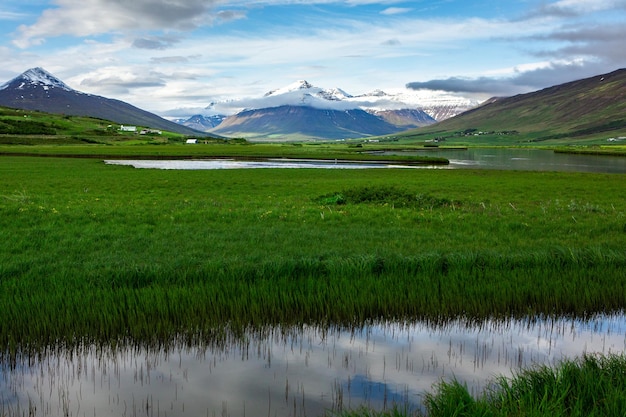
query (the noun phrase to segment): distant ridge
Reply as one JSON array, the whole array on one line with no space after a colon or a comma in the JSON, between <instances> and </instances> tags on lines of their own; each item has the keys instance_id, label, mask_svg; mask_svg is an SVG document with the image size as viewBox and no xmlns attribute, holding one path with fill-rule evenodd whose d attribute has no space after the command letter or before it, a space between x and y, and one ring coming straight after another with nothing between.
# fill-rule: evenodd
<instances>
[{"instance_id":1,"label":"distant ridge","mask_svg":"<svg viewBox=\"0 0 626 417\"><path fill-rule=\"evenodd\" d=\"M380 90L376 90L369 94L354 96L339 88L328 89L317 87L305 80L299 80L284 87L267 92L263 97L245 102L247 106L233 115L223 118L220 124L206 131L229 137L237 136L253 140L276 140L280 141L295 140L337 140L394 134L408 129L430 125L437 122L433 114L442 117L447 117L478 104L462 98L437 95L429 95L422 92L405 91L397 94L388 94ZM181 122L189 126L200 126L207 122L197 118L192 118ZM422 108L418 103L427 100L428 108ZM209 109L215 111L213 102Z\"/></svg>"},{"instance_id":2,"label":"distant ridge","mask_svg":"<svg viewBox=\"0 0 626 417\"><path fill-rule=\"evenodd\" d=\"M568 137L574 138L585 137L602 133L610 136L614 132L626 132L626 69L620 69L612 72L554 86L537 91L505 98L493 98L485 102L480 106L425 128L426 131L462 131L468 129L474 129L482 131L516 131L532 136L534 141L538 141Z\"/></svg>"},{"instance_id":3,"label":"distant ridge","mask_svg":"<svg viewBox=\"0 0 626 417\"><path fill-rule=\"evenodd\" d=\"M284 105L284 106L244 111L227 118L211 132L217 134L232 137L236 136L259 140L336 140L377 135L382 135L398 132L402 129L385 121L381 118L360 109L344 110L332 110L301 106Z\"/></svg>"},{"instance_id":4,"label":"distant ridge","mask_svg":"<svg viewBox=\"0 0 626 417\"><path fill-rule=\"evenodd\" d=\"M160 129L188 135L207 135L198 131L167 120L147 111L138 108L122 101L84 93L73 89L42 68L37 67L29 69L20 75L0 86L0 105L8 107L26 110L34 110L50 113L93 117L108 120L121 124L142 126Z\"/></svg>"}]
</instances>

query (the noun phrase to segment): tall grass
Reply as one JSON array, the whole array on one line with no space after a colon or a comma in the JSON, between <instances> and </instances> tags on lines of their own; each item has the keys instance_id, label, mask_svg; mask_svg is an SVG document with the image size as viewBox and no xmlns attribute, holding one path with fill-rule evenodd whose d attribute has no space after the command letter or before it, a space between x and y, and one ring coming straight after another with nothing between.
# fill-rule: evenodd
<instances>
[{"instance_id":1,"label":"tall grass","mask_svg":"<svg viewBox=\"0 0 626 417\"><path fill-rule=\"evenodd\" d=\"M2 157L0 169L0 345L5 352L43 348L47 345L132 340L138 343L158 343L175 337L212 338L216 328L308 323L350 324L379 319L440 320L457 316L482 317L562 314L577 315L623 310L626 291L623 272L626 266L626 197L620 175L453 171L369 171L263 170L171 172L107 166L96 160Z\"/></svg>"},{"instance_id":2,"label":"tall grass","mask_svg":"<svg viewBox=\"0 0 626 417\"><path fill-rule=\"evenodd\" d=\"M456 381L441 383L434 393L427 395L425 400L428 417L468 416L543 416L566 417L621 416L626 415L626 361L623 356L598 357L587 355L580 359L564 361L556 367L543 366L522 371L512 379L500 378L494 384L481 398L475 399L470 396L466 388Z\"/></svg>"},{"instance_id":3,"label":"tall grass","mask_svg":"<svg viewBox=\"0 0 626 417\"><path fill-rule=\"evenodd\" d=\"M438 384L433 391L425 395L425 411L410 412L396 408L385 411L374 411L366 408L330 414L334 417L398 417L402 416L447 417L499 417L524 416L547 417L614 417L626 415L626 358L617 355L605 356L595 356L587 355L582 358L564 361L555 366L544 365L520 371L513 378L498 377L489 388L476 398L471 395L465 386L455 380Z\"/></svg>"},{"instance_id":4,"label":"tall grass","mask_svg":"<svg viewBox=\"0 0 626 417\"><path fill-rule=\"evenodd\" d=\"M481 256L429 256L412 259L393 259L374 257L319 261L310 259L274 261L248 266L229 263L215 263L200 270L164 270L153 266L113 268L95 277L86 271L81 278L68 273L66 277L56 276L54 280L2 280L3 313L0 322L0 340L3 346L46 345L62 340L105 343L112 339L130 339L152 343L179 335L211 334L211 329L222 326L242 328L270 324L292 325L306 323L355 325L372 319L437 320L459 316L475 318L554 314L582 316L590 312L619 310L623 307L624 283L615 279L626 266L625 258L598 258L585 255L584 260L533 254L530 258L504 259L494 263Z\"/></svg>"}]
</instances>

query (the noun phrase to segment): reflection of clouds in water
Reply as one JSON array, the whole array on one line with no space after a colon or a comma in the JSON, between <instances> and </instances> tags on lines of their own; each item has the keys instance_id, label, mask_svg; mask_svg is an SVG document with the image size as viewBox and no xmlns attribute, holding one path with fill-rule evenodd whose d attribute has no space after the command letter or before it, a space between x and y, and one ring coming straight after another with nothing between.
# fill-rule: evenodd
<instances>
[{"instance_id":1,"label":"reflection of clouds in water","mask_svg":"<svg viewBox=\"0 0 626 417\"><path fill-rule=\"evenodd\" d=\"M410 396L407 385L399 386L384 382L373 381L363 375L357 375L343 382L341 389L341 395L348 398L349 402L359 400L359 403L372 404L382 404L386 408L396 405L406 406L412 409L419 407L417 396ZM350 407L348 402L347 406Z\"/></svg>"},{"instance_id":2,"label":"reflection of clouds in water","mask_svg":"<svg viewBox=\"0 0 626 417\"><path fill-rule=\"evenodd\" d=\"M133 166L134 168L147 169L184 170L210 170L233 169L254 169L277 168L293 169L304 168L327 169L354 169L395 168L415 168L415 166L380 163L355 162L345 161L343 162L335 160L335 162L306 160L270 159L266 161L244 161L225 159L218 160L105 160L104 162L109 165L122 165Z\"/></svg>"},{"instance_id":3,"label":"reflection of clouds in water","mask_svg":"<svg viewBox=\"0 0 626 417\"><path fill-rule=\"evenodd\" d=\"M22 365L11 371L5 368L0 375L0 415L20 404L21 409L27 408L29 399L42 410L63 414L69 406L70 412L101 416L113 416L148 410L175 415L279 415L321 415L326 410L365 404L379 408L400 398L417 404L422 393L441 380L456 378L477 394L494 376L509 375L520 368L542 363L553 364L566 357L571 358L587 353L619 353L625 350L626 323L623 315L598 317L587 321L565 319L490 321L475 323L459 320L436 326L425 324L379 324L351 330L305 328L276 330L247 334L247 341L208 348L172 346L167 353L135 349L107 352L91 347L68 353L50 354L30 367Z\"/></svg>"}]
</instances>

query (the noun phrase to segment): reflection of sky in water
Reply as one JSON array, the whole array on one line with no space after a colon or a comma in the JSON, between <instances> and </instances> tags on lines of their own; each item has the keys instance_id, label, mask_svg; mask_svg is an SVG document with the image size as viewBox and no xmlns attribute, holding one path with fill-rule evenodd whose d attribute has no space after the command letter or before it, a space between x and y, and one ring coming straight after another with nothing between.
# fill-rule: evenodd
<instances>
[{"instance_id":1,"label":"reflection of sky in water","mask_svg":"<svg viewBox=\"0 0 626 417\"><path fill-rule=\"evenodd\" d=\"M246 161L231 159L201 160L106 160L105 164L120 165L128 165L137 168L188 170L275 168L355 169L384 168L473 169L482 169L546 171L581 172L626 173L626 158L613 156L581 155L558 153L548 150L532 149L490 148L447 149L407 152L401 151L392 151L376 154L383 155L416 155L442 157L448 159L450 163L446 165L405 165L367 162L322 161L299 159L270 159L263 161Z\"/></svg>"},{"instance_id":2,"label":"reflection of sky in water","mask_svg":"<svg viewBox=\"0 0 626 417\"><path fill-rule=\"evenodd\" d=\"M328 162L308 160L288 160L282 159L263 161L247 161L224 159L219 160L106 160L105 163L111 165L127 165L136 168L143 168L173 170L209 170L232 169L247 169L280 168L291 169L304 168L327 169L356 169L389 168L414 168L415 166L387 164L381 163L363 163L332 161Z\"/></svg>"},{"instance_id":3,"label":"reflection of sky in water","mask_svg":"<svg viewBox=\"0 0 626 417\"><path fill-rule=\"evenodd\" d=\"M626 320L620 315L599 317L588 321L564 319L469 323L458 320L442 326L419 324L382 324L349 331L311 329L291 330L278 329L263 335L250 333L247 342L215 348L172 347L167 353L149 353L142 349L130 349L116 352L100 351L92 347L69 353L49 355L30 366L22 365L10 371L4 367L0 374L0 415L29 415L29 403L34 415L91 415L100 416L140 415L195 416L202 415L259 416L266 415L277 416L322 415L325 410L357 407L364 404L378 409L409 401L411 407L418 406L422 394L443 379L455 378L467 384L476 394L496 375L511 375L520 368L541 364L554 364L564 358L572 358L587 353L620 353L626 350Z\"/></svg>"}]
</instances>

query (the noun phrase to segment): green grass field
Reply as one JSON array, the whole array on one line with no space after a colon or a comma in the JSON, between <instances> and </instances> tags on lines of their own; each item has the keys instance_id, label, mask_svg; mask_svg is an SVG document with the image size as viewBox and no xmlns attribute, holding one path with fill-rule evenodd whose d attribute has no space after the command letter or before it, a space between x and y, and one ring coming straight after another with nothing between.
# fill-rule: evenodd
<instances>
[{"instance_id":1,"label":"green grass field","mask_svg":"<svg viewBox=\"0 0 626 417\"><path fill-rule=\"evenodd\" d=\"M209 337L216 328L283 323L350 324L379 319L440 320L459 316L480 317L556 314L582 315L623 309L626 292L623 270L626 265L626 196L621 175L434 170L270 170L164 171L105 165L99 159L2 157L0 163L0 342L6 352L85 341L115 343L126 339L142 343L159 343L182 334L192 338Z\"/></svg>"}]
</instances>

